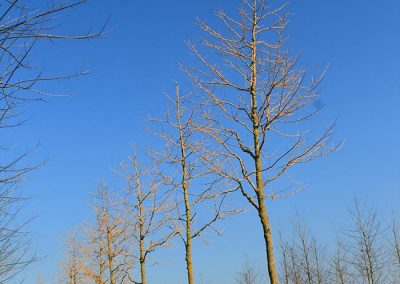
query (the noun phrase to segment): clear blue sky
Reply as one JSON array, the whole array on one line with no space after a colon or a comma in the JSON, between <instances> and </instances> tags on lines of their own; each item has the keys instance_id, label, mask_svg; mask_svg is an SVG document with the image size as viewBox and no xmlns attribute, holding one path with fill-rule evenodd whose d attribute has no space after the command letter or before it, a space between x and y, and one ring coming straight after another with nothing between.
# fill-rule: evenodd
<instances>
[{"instance_id":1,"label":"clear blue sky","mask_svg":"<svg viewBox=\"0 0 400 284\"><path fill-rule=\"evenodd\" d=\"M161 114L166 108L165 92L173 92L173 80L184 78L178 67L179 62L192 63L192 58L183 41L200 38L201 32L193 23L196 17L215 22L212 12L219 8L235 13L238 0L169 1L93 0L65 20L61 30L72 32L86 31L86 27L101 27L106 19L111 15L110 25L114 30L103 39L91 41L41 43L32 55L31 63L45 67L47 73L60 74L85 69L91 70L92 74L82 78L42 86L45 90L74 95L49 99L48 103L29 105L26 113L31 119L27 125L12 132L12 138L19 149L41 143L31 158L33 162L47 161L46 165L29 176L21 187L24 193L33 197L27 204L24 215L37 217L30 226L34 244L39 254L46 257L27 272L27 283L34 283L39 273L51 280L56 273L62 250L64 233L90 216L91 194L101 179L113 184L118 178L109 170L130 154L130 144L136 143L140 150L157 142L144 131L144 118ZM289 46L302 54L300 64L314 71L330 65L322 87L322 101L325 106L321 119L310 124L311 130L325 121L337 120L336 141L347 141L340 151L324 159L305 166L297 177L307 184L307 189L293 198L274 201L269 206L274 229L287 232L288 222L296 210L300 211L322 240L331 241L337 228L347 222L347 209L351 206L353 197L358 196L368 204L388 212L400 203L400 126L399 122L400 98L400 2L396 0L374 1L370 0L336 1L303 0L290 2ZM210 234L195 244L194 261L197 275L219 284L231 284L245 257L264 264L263 244L254 212L250 212L223 223L224 237L218 238ZM185 283L183 252L177 241L176 248L167 250L157 255L163 264L149 267L149 283L162 284L176 284Z\"/></svg>"}]
</instances>

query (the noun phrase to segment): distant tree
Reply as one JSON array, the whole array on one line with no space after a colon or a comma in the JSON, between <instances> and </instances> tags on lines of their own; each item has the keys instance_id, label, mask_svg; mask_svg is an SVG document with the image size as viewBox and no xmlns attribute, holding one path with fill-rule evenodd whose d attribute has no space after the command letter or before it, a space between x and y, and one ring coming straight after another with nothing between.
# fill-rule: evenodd
<instances>
[{"instance_id":1,"label":"distant tree","mask_svg":"<svg viewBox=\"0 0 400 284\"><path fill-rule=\"evenodd\" d=\"M291 258L291 249L290 245L288 241L282 239L282 236L280 236L279 245L279 250L278 250L281 257L280 266L279 264L278 272L278 276L281 282L282 283L287 284L291 283L292 274L291 267L290 256ZM294 282L292 283L296 283L298 282Z\"/></svg>"},{"instance_id":2,"label":"distant tree","mask_svg":"<svg viewBox=\"0 0 400 284\"><path fill-rule=\"evenodd\" d=\"M255 265L248 260L246 260L243 265L242 269L238 274L236 279L236 283L239 284L260 284L266 281L264 280L263 282L263 276L261 272L257 269Z\"/></svg>"},{"instance_id":3,"label":"distant tree","mask_svg":"<svg viewBox=\"0 0 400 284\"><path fill-rule=\"evenodd\" d=\"M61 275L60 283L71 284L77 284L82 283L84 276L84 256L81 241L79 241L75 235L77 233L73 232L68 235L66 242L67 248L66 246L65 256L61 264Z\"/></svg>"},{"instance_id":4,"label":"distant tree","mask_svg":"<svg viewBox=\"0 0 400 284\"><path fill-rule=\"evenodd\" d=\"M102 32L77 35L65 35L57 34L56 27L59 22L58 18L64 13L84 4L86 0L64 1L45 6L39 1L7 0L0 3L0 129L2 136L0 143L0 240L0 282L5 283L14 278L28 265L37 259L30 251L30 242L27 233L24 229L26 222L19 222L18 218L21 206L22 195L16 190L23 177L36 167L27 163L26 159L30 152L29 150L18 154L11 148L12 139L7 139L7 129L18 127L24 122L23 112L22 108L25 103L37 100L42 100L48 93L39 89L39 83L51 80L58 80L72 77L83 74L79 73L66 76L50 77L44 76L40 70L36 74L29 62L32 52L41 40L78 39L88 39L99 36Z\"/></svg>"},{"instance_id":5,"label":"distant tree","mask_svg":"<svg viewBox=\"0 0 400 284\"><path fill-rule=\"evenodd\" d=\"M389 227L389 243L388 241L389 246L388 250L389 260L390 263L392 268L390 272L391 272L392 276L392 282L395 283L400 282L400 226L399 221L395 215L392 217L392 221Z\"/></svg>"},{"instance_id":6,"label":"distant tree","mask_svg":"<svg viewBox=\"0 0 400 284\"><path fill-rule=\"evenodd\" d=\"M297 219L296 224L296 233L297 231L296 239L299 241L296 245L299 251L299 255L300 257L299 261L303 275L304 283L308 283L310 284L314 283L319 284L328 283L327 272L326 268L324 266L326 263L325 258L325 254L324 250L318 243L315 237L312 236L309 230L304 223L299 219Z\"/></svg>"},{"instance_id":7,"label":"distant tree","mask_svg":"<svg viewBox=\"0 0 400 284\"><path fill-rule=\"evenodd\" d=\"M125 220L120 213L119 208L116 202L117 198L113 197L113 192L103 185L100 185L94 209L95 213L95 224L85 226L86 235L83 244L84 261L83 268L85 276L92 282L98 284L103 284L108 283L112 284L123 283L130 277L131 270L133 266L132 252L129 243L127 228Z\"/></svg>"},{"instance_id":8,"label":"distant tree","mask_svg":"<svg viewBox=\"0 0 400 284\"><path fill-rule=\"evenodd\" d=\"M198 91L197 101L202 101L197 107L203 110L205 124L198 126L198 130L214 140L216 147L209 149L219 155L224 166L219 168L220 176L235 183L246 201L255 209L263 231L269 276L271 283L278 283L277 272L275 266L274 247L270 217L267 211L267 200L292 195L303 187L299 186L289 192L273 190L272 182L284 183L282 178L286 177L297 186L298 182L290 176L290 169L323 156L338 149L329 143L333 132L333 124L329 124L320 136L306 140L306 131L302 131L304 122L314 117L321 110L318 101L318 87L323 75L310 79L310 83L306 84L306 70L297 67L298 57L292 57L284 46L287 17L283 12L284 6L272 9L262 0L242 0L239 17L235 18L218 11L217 16L222 22L222 27L214 28L202 21L198 23L207 36L200 41L200 45L189 43L190 47L202 66L190 68L184 67L186 73L192 80Z\"/></svg>"},{"instance_id":9,"label":"distant tree","mask_svg":"<svg viewBox=\"0 0 400 284\"><path fill-rule=\"evenodd\" d=\"M282 282L285 283L298 283L319 284L330 283L326 255L326 250L320 245L315 237L311 233L304 221L301 220L299 215L297 215L294 224L294 231L291 240L286 240L280 239L280 246L281 261L279 274Z\"/></svg>"},{"instance_id":10,"label":"distant tree","mask_svg":"<svg viewBox=\"0 0 400 284\"><path fill-rule=\"evenodd\" d=\"M399 221L394 217L393 216L392 222L390 228L391 237L390 248L393 261L398 270L400 270L400 228Z\"/></svg>"},{"instance_id":11,"label":"distant tree","mask_svg":"<svg viewBox=\"0 0 400 284\"><path fill-rule=\"evenodd\" d=\"M371 209L367 211L361 209L359 203L356 199L354 208L351 212L352 222L352 226L342 231L346 239L346 249L349 253L349 257L346 261L349 263L356 274L356 279L360 279L364 283L372 284L379 283L384 283L388 280L386 277L385 272L387 272L388 262L384 242L384 234L385 230L380 219L377 212Z\"/></svg>"},{"instance_id":12,"label":"distant tree","mask_svg":"<svg viewBox=\"0 0 400 284\"><path fill-rule=\"evenodd\" d=\"M336 248L334 253L331 258L331 267L330 271L331 273L331 277L335 283L341 284L352 283L351 281L353 278L353 274L351 271L351 267L348 261L349 257L343 240L338 239L336 243Z\"/></svg>"}]
</instances>

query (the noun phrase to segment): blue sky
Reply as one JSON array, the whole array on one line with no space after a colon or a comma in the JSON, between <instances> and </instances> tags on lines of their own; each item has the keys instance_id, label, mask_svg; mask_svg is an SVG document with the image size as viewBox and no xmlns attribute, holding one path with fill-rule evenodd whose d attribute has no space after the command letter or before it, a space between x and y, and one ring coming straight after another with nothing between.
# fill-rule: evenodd
<instances>
[{"instance_id":1,"label":"blue sky","mask_svg":"<svg viewBox=\"0 0 400 284\"><path fill-rule=\"evenodd\" d=\"M90 217L91 194L102 179L113 185L119 179L109 170L129 155L133 142L141 150L158 142L143 130L146 117L161 115L166 107L165 93L173 92L174 80L184 80L177 63L193 64L193 57L185 46L184 41L198 38L203 34L194 23L196 16L215 24L213 12L219 8L235 14L238 1L224 0L182 1L174 0L166 1L92 0L65 19L59 31L68 32L86 31L89 27L100 28L109 16L112 30L104 39L89 41L62 41L39 44L30 61L37 66L44 66L48 74L62 74L88 68L92 74L80 78L42 86L46 90L71 95L48 99L47 103L26 105L26 115L32 119L26 125L9 133L19 150L40 143L31 158L34 163L46 160L46 165L30 175L20 189L33 198L27 202L24 215L36 217L30 227L34 244L39 254L46 257L27 272L27 283L34 283L38 274L50 279L56 274L57 264L62 254L62 240L68 230ZM269 208L274 229L288 232L288 221L298 209L323 241L333 240L336 229L347 222L347 211L356 195L367 204L388 213L400 203L400 146L399 108L400 104L400 2L396 0L374 1L328 1L304 0L291 2L287 8L291 14L288 32L290 49L302 54L300 64L314 72L330 65L322 86L321 99L325 107L319 120L310 123L310 130L320 126L324 121L337 120L336 141L346 141L340 151L324 159L305 166L297 176L307 184L307 189L294 197L271 202ZM264 259L260 230L253 211L221 223L225 237L218 238L210 234L196 243L194 253L195 271L211 283L231 284L245 257L262 264ZM150 283L185 283L183 252L178 242L175 247L158 254L162 264L149 267Z\"/></svg>"}]
</instances>

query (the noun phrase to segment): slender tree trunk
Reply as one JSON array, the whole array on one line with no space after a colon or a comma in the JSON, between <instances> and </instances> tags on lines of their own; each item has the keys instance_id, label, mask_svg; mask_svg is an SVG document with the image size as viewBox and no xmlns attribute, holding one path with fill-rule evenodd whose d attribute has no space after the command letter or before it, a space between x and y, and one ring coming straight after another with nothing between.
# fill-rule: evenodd
<instances>
[{"instance_id":1,"label":"slender tree trunk","mask_svg":"<svg viewBox=\"0 0 400 284\"><path fill-rule=\"evenodd\" d=\"M288 254L289 252L287 248L287 246L281 239L282 259L283 278L283 282L286 284L289 284L290 282L289 264L288 261Z\"/></svg>"},{"instance_id":2,"label":"slender tree trunk","mask_svg":"<svg viewBox=\"0 0 400 284\"><path fill-rule=\"evenodd\" d=\"M144 231L143 222L143 210L142 205L140 202L139 209L139 216L140 220L139 231L139 246L140 254L139 258L141 274L141 284L146 284L146 276L145 263L145 259L144 238L143 229Z\"/></svg>"},{"instance_id":3,"label":"slender tree trunk","mask_svg":"<svg viewBox=\"0 0 400 284\"><path fill-rule=\"evenodd\" d=\"M184 186L184 198L186 213L186 240L185 247L186 253L185 257L187 269L187 272L188 284L194 284L193 268L192 259L192 245L191 224L191 214L189 201L188 196L188 192L186 180L186 173L185 171L183 184Z\"/></svg>"},{"instance_id":4,"label":"slender tree trunk","mask_svg":"<svg viewBox=\"0 0 400 284\"><path fill-rule=\"evenodd\" d=\"M186 248L186 256L185 258L187 266L187 273L188 283L190 284L194 284L193 268L192 263L192 257L191 253L192 247L192 240L190 237L187 241Z\"/></svg>"},{"instance_id":5,"label":"slender tree trunk","mask_svg":"<svg viewBox=\"0 0 400 284\"><path fill-rule=\"evenodd\" d=\"M141 278L141 284L146 284L146 276L145 263L145 259L141 257L140 262Z\"/></svg>"},{"instance_id":6,"label":"slender tree trunk","mask_svg":"<svg viewBox=\"0 0 400 284\"><path fill-rule=\"evenodd\" d=\"M139 258L141 277L141 284L146 284L146 276L145 257L146 259L145 253L143 239L144 241L143 232L143 226L141 223L139 228L140 232L139 241ZM141 205L139 205L139 211L142 212L141 207ZM140 216L142 216L142 213L140 213ZM142 217L139 218L142 220Z\"/></svg>"},{"instance_id":7,"label":"slender tree trunk","mask_svg":"<svg viewBox=\"0 0 400 284\"><path fill-rule=\"evenodd\" d=\"M99 262L98 261L99 269L99 273L97 277L98 278L96 282L96 283L101 284L103 284L103 273L104 269L103 260L103 241L104 240L100 239L99 244L99 252L98 256ZM99 228L99 233L101 236L101 228Z\"/></svg>"},{"instance_id":8,"label":"slender tree trunk","mask_svg":"<svg viewBox=\"0 0 400 284\"><path fill-rule=\"evenodd\" d=\"M260 219L264 234L264 238L267 257L267 263L268 273L271 284L277 284L278 280L275 268L274 246L273 245L271 227L269 221L269 217L267 213L267 209L265 203L265 197L264 184L262 174L263 169L262 166L262 162L260 142L260 128L257 105L257 41L256 37L257 17L256 9L254 9L253 19L252 42L252 62L250 67L252 74L251 73L250 90L251 100L252 104L251 117L253 124L253 130L254 148L255 154L254 159L256 171L256 180L257 192L256 190L258 205L258 215ZM257 1L253 3L256 5Z\"/></svg>"},{"instance_id":9,"label":"slender tree trunk","mask_svg":"<svg viewBox=\"0 0 400 284\"><path fill-rule=\"evenodd\" d=\"M106 223L107 235L107 244L108 262L110 284L115 284L115 280L113 264L113 260L111 248L112 244L111 245L111 240L112 236L111 235L112 233L108 227L108 224L107 225ZM108 219L106 219L106 222L108 223Z\"/></svg>"},{"instance_id":10,"label":"slender tree trunk","mask_svg":"<svg viewBox=\"0 0 400 284\"><path fill-rule=\"evenodd\" d=\"M258 213L262 226L264 235L265 247L266 245L267 264L268 272L271 284L277 284L278 280L275 267L275 262L273 242L272 234L270 226L269 217L267 213L265 204L264 195L264 191L262 187L257 194L257 197L259 205Z\"/></svg>"},{"instance_id":11,"label":"slender tree trunk","mask_svg":"<svg viewBox=\"0 0 400 284\"><path fill-rule=\"evenodd\" d=\"M257 1L255 0L254 3L253 23L252 32L252 61L250 66L251 70L250 92L252 105L251 113L251 117L253 125L253 130L254 148L255 154L254 158L256 173L256 185L257 189L256 192L258 204L258 213L263 230L267 259L267 268L271 284L277 284L278 282L275 266L274 252L273 241L269 218L265 203L265 197L264 184L262 174L262 165L261 148L259 139L260 133L260 126L258 114L257 93L257 78L258 74L257 65L257 38L256 40L257 16L256 9Z\"/></svg>"},{"instance_id":12,"label":"slender tree trunk","mask_svg":"<svg viewBox=\"0 0 400 284\"><path fill-rule=\"evenodd\" d=\"M137 196L139 220L139 258L141 277L141 284L146 284L146 275L145 264L146 254L144 246L145 233L144 222L143 201L141 190L141 183L140 176L137 163L136 157L135 155L134 161L134 165L136 172L136 179L137 193L136 191Z\"/></svg>"},{"instance_id":13,"label":"slender tree trunk","mask_svg":"<svg viewBox=\"0 0 400 284\"><path fill-rule=\"evenodd\" d=\"M110 264L109 270L110 278L110 284L115 284L114 273L112 265L112 259L109 264Z\"/></svg>"},{"instance_id":14,"label":"slender tree trunk","mask_svg":"<svg viewBox=\"0 0 400 284\"><path fill-rule=\"evenodd\" d=\"M264 239L266 247L267 263L268 272L271 284L277 284L278 282L277 275L275 267L275 263L273 241L269 218L266 207L265 202L265 196L264 185L262 175L262 160L260 151L258 118L256 110L257 108L256 91L255 87L256 81L256 74L253 80L254 86L251 87L252 91L253 111L253 129L255 154L256 184L257 188L256 192L258 204L258 213L261 223L263 229ZM255 65L252 70L256 70Z\"/></svg>"},{"instance_id":15,"label":"slender tree trunk","mask_svg":"<svg viewBox=\"0 0 400 284\"><path fill-rule=\"evenodd\" d=\"M109 270L110 280L110 284L115 284L114 276L113 265L113 260L111 259L109 259Z\"/></svg>"},{"instance_id":16,"label":"slender tree trunk","mask_svg":"<svg viewBox=\"0 0 400 284\"><path fill-rule=\"evenodd\" d=\"M189 200L188 178L187 172L186 157L186 144L184 138L183 132L183 128L181 122L181 111L179 88L177 84L176 89L177 108L176 113L179 131L179 136L181 155L182 179L182 187L184 195L185 215L186 223L186 227L185 256L187 271L188 284L194 284L193 268L192 259L192 239L191 224L192 226L191 217L191 208Z\"/></svg>"}]
</instances>

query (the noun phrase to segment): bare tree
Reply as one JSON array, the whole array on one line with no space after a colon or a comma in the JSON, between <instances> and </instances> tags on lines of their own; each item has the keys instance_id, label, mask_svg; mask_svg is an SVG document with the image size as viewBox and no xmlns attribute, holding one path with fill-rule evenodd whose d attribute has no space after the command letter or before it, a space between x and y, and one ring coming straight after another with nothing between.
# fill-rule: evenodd
<instances>
[{"instance_id":1,"label":"bare tree","mask_svg":"<svg viewBox=\"0 0 400 284\"><path fill-rule=\"evenodd\" d=\"M326 254L326 250L322 247L311 233L305 222L300 219L299 215L297 215L294 224L294 231L291 240L280 240L280 249L281 255L280 274L283 283L298 283L321 284L330 282L327 264Z\"/></svg>"},{"instance_id":2,"label":"bare tree","mask_svg":"<svg viewBox=\"0 0 400 284\"><path fill-rule=\"evenodd\" d=\"M331 258L331 276L334 282L340 284L352 283L353 274L350 269L350 266L348 261L349 257L344 243L343 240L339 239L336 242L336 249L334 253Z\"/></svg>"},{"instance_id":3,"label":"bare tree","mask_svg":"<svg viewBox=\"0 0 400 284\"><path fill-rule=\"evenodd\" d=\"M393 218L391 226L392 240L393 241L392 244L394 253L394 257L396 261L396 264L400 270L400 227L397 219Z\"/></svg>"},{"instance_id":4,"label":"bare tree","mask_svg":"<svg viewBox=\"0 0 400 284\"><path fill-rule=\"evenodd\" d=\"M308 228L303 221L300 220L298 215L296 222L296 239L295 244L300 252L298 254L300 257L299 261L303 275L304 283L308 283L310 284L315 283L317 284L328 283L327 275L327 269L323 266L325 266L325 253L323 248L318 244L316 239L311 234Z\"/></svg>"},{"instance_id":5,"label":"bare tree","mask_svg":"<svg viewBox=\"0 0 400 284\"><path fill-rule=\"evenodd\" d=\"M209 229L219 233L214 226L217 221L223 219L226 215L238 212L234 210L228 210L224 203L228 193L232 191L226 183L222 188L221 178L214 173L221 165L212 153L207 150L207 143L195 126L198 122L199 117L190 95L185 96L181 95L178 84L176 84L175 98L169 98L173 107L167 114L165 120L152 120L159 123L161 130L157 133L167 143L163 152L155 154L155 159L168 167L164 172L173 173L168 175L164 174L164 182L169 185L176 194L176 225L177 233L184 245L188 284L194 284L194 278L192 254L193 240Z\"/></svg>"},{"instance_id":6,"label":"bare tree","mask_svg":"<svg viewBox=\"0 0 400 284\"><path fill-rule=\"evenodd\" d=\"M111 283L111 284L122 283L128 279L133 265L128 238L127 226L122 214L120 214L119 207L116 203L116 198L113 198L112 192L102 184L96 197L95 210L96 223L91 226L86 226L86 238L84 242L84 249L85 259L84 270L85 276L96 284Z\"/></svg>"},{"instance_id":7,"label":"bare tree","mask_svg":"<svg viewBox=\"0 0 400 284\"><path fill-rule=\"evenodd\" d=\"M66 242L67 246L65 254L65 258L63 260L61 264L61 283L70 284L79 284L83 280L84 274L83 267L84 261L84 257L82 249L82 245L75 235L75 231L68 235Z\"/></svg>"},{"instance_id":8,"label":"bare tree","mask_svg":"<svg viewBox=\"0 0 400 284\"><path fill-rule=\"evenodd\" d=\"M238 274L236 281L237 284L258 284L264 282L262 273L257 269L254 263L252 263L248 260L246 260L243 265L242 269Z\"/></svg>"},{"instance_id":9,"label":"bare tree","mask_svg":"<svg viewBox=\"0 0 400 284\"><path fill-rule=\"evenodd\" d=\"M356 199L355 203L355 207L351 212L353 226L343 231L344 235L347 237L346 248L350 253L348 261L351 265L358 275L357 278L368 284L381 283L387 280L384 272L387 266L387 259L383 243L384 229L378 215L375 211L371 210L364 213L360 207L359 203Z\"/></svg>"},{"instance_id":10,"label":"bare tree","mask_svg":"<svg viewBox=\"0 0 400 284\"><path fill-rule=\"evenodd\" d=\"M284 6L272 9L262 0L243 0L239 15L236 19L223 12L216 12L224 27L216 29L201 21L198 23L207 36L200 44L189 43L190 48L200 61L201 67L188 68L184 67L185 71L194 83L198 90L207 124L198 126L199 130L206 134L214 140L222 160L231 162L232 167L221 167L221 176L235 182L244 198L255 208L263 230L267 260L267 266L271 283L278 283L275 265L273 238L266 200L292 195L302 188L289 174L291 168L324 156L338 148L329 144L333 131L333 124L329 124L324 132L319 136L306 141L306 132L301 130L303 123L316 115L321 110L316 100L319 94L318 87L323 75L311 79L309 84L303 83L307 80L306 71L297 67L297 57L292 57L284 47L284 33L287 23L287 18L283 12ZM272 183L278 181L281 186L285 176L290 183L294 182L297 187L292 190L273 191Z\"/></svg>"},{"instance_id":11,"label":"bare tree","mask_svg":"<svg viewBox=\"0 0 400 284\"><path fill-rule=\"evenodd\" d=\"M6 140L7 134L7 129L20 126L24 121L21 108L26 102L43 99L47 93L40 90L37 85L42 82L67 78L82 74L80 73L62 77L46 77L42 72L34 73L29 63L31 52L41 40L78 39L88 39L99 36L102 32L98 33L90 33L79 35L61 35L56 33L56 27L59 22L58 18L64 13L86 2L85 0L69 1L63 1L44 8L33 1L15 0L7 0L0 3L0 130L3 134L0 143L0 238L0 282L4 283L9 281L17 275L29 264L36 260L35 256L30 253L29 239L24 229L26 222L18 222L18 218L21 207L21 194L15 189L22 178L35 167L24 163L30 152L29 150L22 153L15 153L10 145L11 141Z\"/></svg>"},{"instance_id":12,"label":"bare tree","mask_svg":"<svg viewBox=\"0 0 400 284\"><path fill-rule=\"evenodd\" d=\"M160 176L157 172L147 170L138 163L135 150L134 156L129 159L129 164L121 163L124 172L122 173L128 184L128 189L122 201L126 221L128 230L126 235L130 242L138 253L134 254L135 259L139 262L140 268L140 276L141 282L132 281L136 283L146 284L146 263L148 256L158 248L166 246L176 233L175 229L171 229L170 223L171 219L170 214L171 209L170 196L170 192L166 191L162 191L160 187L162 183Z\"/></svg>"},{"instance_id":13,"label":"bare tree","mask_svg":"<svg viewBox=\"0 0 400 284\"><path fill-rule=\"evenodd\" d=\"M287 284L291 283L292 274L291 269L291 247L288 241L282 239L282 236L280 236L279 243L279 252L281 257L279 269L278 267L278 275L281 283Z\"/></svg>"},{"instance_id":14,"label":"bare tree","mask_svg":"<svg viewBox=\"0 0 400 284\"><path fill-rule=\"evenodd\" d=\"M390 269L391 269L390 273L393 279L393 282L396 283L400 280L400 226L398 220L394 215L392 219L391 223L389 227L389 235L390 235L388 243L388 249L387 247L390 263Z\"/></svg>"}]
</instances>

